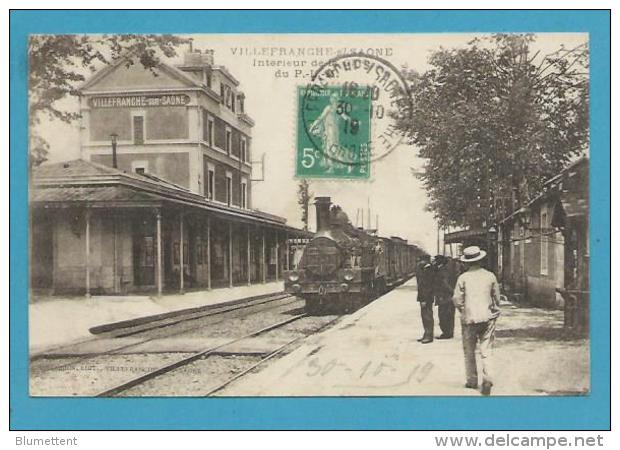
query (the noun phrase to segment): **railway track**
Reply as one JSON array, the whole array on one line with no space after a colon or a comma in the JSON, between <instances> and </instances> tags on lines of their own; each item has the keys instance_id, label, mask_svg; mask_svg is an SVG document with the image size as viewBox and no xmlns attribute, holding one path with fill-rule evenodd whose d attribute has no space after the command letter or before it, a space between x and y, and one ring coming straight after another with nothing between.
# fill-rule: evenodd
<instances>
[{"instance_id":1,"label":"railway track","mask_svg":"<svg viewBox=\"0 0 620 450\"><path fill-rule=\"evenodd\" d=\"M295 348L295 344L334 323L340 316L308 316L303 309L304 301L290 294L279 293L232 304L215 306L206 310L197 308L181 315L163 315L159 320L122 322L109 326L96 327L97 339L58 348L30 360L30 394L34 396L76 396L99 397L140 396L212 396L229 391L229 386L238 380L255 372L262 366Z\"/></svg>"},{"instance_id":2,"label":"railway track","mask_svg":"<svg viewBox=\"0 0 620 450\"><path fill-rule=\"evenodd\" d=\"M209 389L203 396L204 397L212 396L221 391L236 381L249 374L260 366L283 353L288 348L308 336L298 336L270 352L257 362L244 370L234 375L216 386ZM338 316L324 324L314 332L316 333L329 326L338 320L341 316Z\"/></svg>"},{"instance_id":3,"label":"railway track","mask_svg":"<svg viewBox=\"0 0 620 450\"><path fill-rule=\"evenodd\" d=\"M119 334L116 329L111 329L107 332L98 333L103 337L115 338L131 336L167 328L172 326L190 322L200 319L220 316L233 312L233 317L227 315L209 325L216 325L231 319L262 312L296 303L297 301L294 296L287 294L279 294L268 298L262 298L240 304L228 305L197 313L175 317L172 321L168 318L146 324L140 324L134 329L124 326ZM80 364L97 357L116 354L123 351L138 347L158 339L164 339L180 335L197 330L204 326L202 323L191 327L182 327L178 330L167 333L163 336L153 336L129 343L123 344L98 352L83 354L76 353L82 347L90 345L97 340L91 340L54 349L49 352L37 355L29 360L31 364L44 359L51 360L72 358L72 361L46 367L44 371L59 371ZM294 300L287 302L288 298ZM236 316L234 313L242 313ZM255 307L259 307L258 312Z\"/></svg>"},{"instance_id":4,"label":"railway track","mask_svg":"<svg viewBox=\"0 0 620 450\"><path fill-rule=\"evenodd\" d=\"M141 323L139 319L136 321L127 321L128 325L124 327L122 322L120 323L101 326L92 328L91 331L94 334L109 334L115 337L126 337L152 330L171 326L180 323L230 312L242 310L253 306L257 306L284 299L293 298L291 294L281 293L279 294L262 296L248 300L244 300L224 305L215 305L206 309L201 307L191 309L183 314L170 316L169 314L163 314L161 319L144 323Z\"/></svg>"},{"instance_id":5,"label":"railway track","mask_svg":"<svg viewBox=\"0 0 620 450\"><path fill-rule=\"evenodd\" d=\"M189 364L199 359L205 358L220 352L225 348L241 341L258 336L298 320L306 316L306 314L299 314L245 335L231 340L227 342L199 351L189 356L181 358L168 364L166 364L146 374L138 376L113 387L105 390L94 396L98 397L113 397L131 388L181 367ZM220 390L234 380L232 380L209 391L208 395ZM283 346L277 349L278 353L295 341L299 340L301 336ZM275 356L276 352L271 352L269 359ZM245 370L244 374L249 373L250 370ZM268 358L263 358L261 362L266 361ZM255 368L260 364L256 364L251 368Z\"/></svg>"},{"instance_id":6,"label":"railway track","mask_svg":"<svg viewBox=\"0 0 620 450\"><path fill-rule=\"evenodd\" d=\"M244 305L222 308L191 317L185 321L177 320L175 325L166 320L156 327L152 324L139 330L123 329L122 336L130 332L131 337L109 338L91 340L106 350L76 356L72 348L62 348L31 363L30 393L34 396L81 396L94 397L182 395L181 396L214 396L237 380L255 371L262 365L290 350L297 342L333 323L340 316L314 317L302 313L303 301L289 295L280 295L267 299L257 300ZM93 349L80 344L80 351ZM63 360L60 364L49 364Z\"/></svg>"}]
</instances>

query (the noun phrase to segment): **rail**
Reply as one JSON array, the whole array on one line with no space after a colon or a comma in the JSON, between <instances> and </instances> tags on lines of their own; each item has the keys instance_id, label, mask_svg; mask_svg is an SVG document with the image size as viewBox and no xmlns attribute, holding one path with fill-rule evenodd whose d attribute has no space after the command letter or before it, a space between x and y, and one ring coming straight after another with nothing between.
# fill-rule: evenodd
<instances>
[{"instance_id":1,"label":"rail","mask_svg":"<svg viewBox=\"0 0 620 450\"><path fill-rule=\"evenodd\" d=\"M97 357L116 354L121 351L140 346L150 341L172 337L189 332L194 331L201 326L197 326L180 330L169 334L163 337L153 337L144 339L128 344L120 345L106 351L88 355L75 359L70 362L48 367L45 372L61 370L84 362ZM219 309L208 313L204 313L199 316L192 316L183 320L177 320L175 323L194 320L201 318L215 316L231 312L246 310L246 309L267 304L294 297L295 296L288 295L279 295L273 298L250 302L243 304L239 304L223 309ZM40 354L30 360L31 362L42 359L56 359L75 356L74 354L68 353L66 349L85 344L81 343L55 349L53 353ZM174 325L170 323L165 323L158 326L154 326L131 333L127 333L115 336L113 337L119 337L146 332L158 328L162 328ZM267 311L284 305L278 304L261 310L262 311ZM222 318L217 324L223 322L227 318ZM66 353L60 353L64 348Z\"/></svg>"},{"instance_id":2,"label":"rail","mask_svg":"<svg viewBox=\"0 0 620 450\"><path fill-rule=\"evenodd\" d=\"M201 358L209 356L215 353L225 347L243 340L254 337L285 325L307 316L305 314L301 314L286 319L253 332L226 342L222 344L199 351L187 357L181 358L169 364L164 365L146 374L138 376L132 379L99 393L94 397L111 397L138 385L178 368L189 364Z\"/></svg>"}]
</instances>

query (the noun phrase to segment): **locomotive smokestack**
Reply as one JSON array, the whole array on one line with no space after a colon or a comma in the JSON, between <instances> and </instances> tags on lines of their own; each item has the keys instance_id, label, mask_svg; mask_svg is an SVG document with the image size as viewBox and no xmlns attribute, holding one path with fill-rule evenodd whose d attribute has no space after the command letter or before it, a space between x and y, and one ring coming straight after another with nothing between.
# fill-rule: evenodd
<instances>
[{"instance_id":1,"label":"locomotive smokestack","mask_svg":"<svg viewBox=\"0 0 620 450\"><path fill-rule=\"evenodd\" d=\"M317 226L316 233L320 232L329 228L329 221L331 202L331 197L316 197L315 203L316 209L316 220Z\"/></svg>"}]
</instances>

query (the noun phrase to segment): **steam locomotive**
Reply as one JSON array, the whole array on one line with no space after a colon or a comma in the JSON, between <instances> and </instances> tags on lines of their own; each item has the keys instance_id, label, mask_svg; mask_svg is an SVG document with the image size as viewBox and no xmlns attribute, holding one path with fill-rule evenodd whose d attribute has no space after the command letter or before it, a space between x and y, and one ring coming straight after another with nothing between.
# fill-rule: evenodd
<instances>
[{"instance_id":1,"label":"steam locomotive","mask_svg":"<svg viewBox=\"0 0 620 450\"><path fill-rule=\"evenodd\" d=\"M330 197L317 197L315 202L316 210L317 231L315 235L306 245L296 266L291 270L285 272L285 291L305 299L307 313L316 314L330 312L349 312L358 308L414 276L416 263L424 251L399 237L379 237L375 230L364 230L353 226L344 211L338 206L332 204Z\"/></svg>"}]
</instances>

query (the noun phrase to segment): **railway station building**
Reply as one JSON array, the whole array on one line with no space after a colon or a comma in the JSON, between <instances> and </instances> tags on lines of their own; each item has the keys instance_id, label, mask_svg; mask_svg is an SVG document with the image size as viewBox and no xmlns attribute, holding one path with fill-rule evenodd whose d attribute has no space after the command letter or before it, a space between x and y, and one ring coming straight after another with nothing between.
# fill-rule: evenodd
<instances>
[{"instance_id":1,"label":"railway station building","mask_svg":"<svg viewBox=\"0 0 620 450\"><path fill-rule=\"evenodd\" d=\"M586 325L589 297L589 160L585 157L581 157L555 176L545 182L541 193L500 222L498 240L498 262L500 275L505 285L516 298L540 306L566 308L569 317L575 309L579 310L575 318L578 327Z\"/></svg>"},{"instance_id":2,"label":"railway station building","mask_svg":"<svg viewBox=\"0 0 620 450\"><path fill-rule=\"evenodd\" d=\"M576 160L544 183L541 192L523 205L514 204L508 214L489 230L473 228L446 233L443 240L447 244L458 244L462 247L477 245L487 250L489 254L487 260L488 268L497 274L505 292L513 301L548 308L565 309L565 327L586 332L589 321L589 262L590 258L589 235L589 161L586 156Z\"/></svg>"},{"instance_id":3,"label":"railway station building","mask_svg":"<svg viewBox=\"0 0 620 450\"><path fill-rule=\"evenodd\" d=\"M180 65L160 64L151 71L137 63L129 64L124 59L101 70L82 86L80 93L80 159L41 166L32 171L30 196L31 214L31 285L34 290L45 293L125 294L139 292L182 292L187 289L207 289L279 280L290 262L289 239L307 239L308 232L288 226L285 219L252 208L252 129L254 122L246 112L243 92L239 88L239 82L225 67L214 64L213 52L190 50Z\"/></svg>"}]
</instances>

